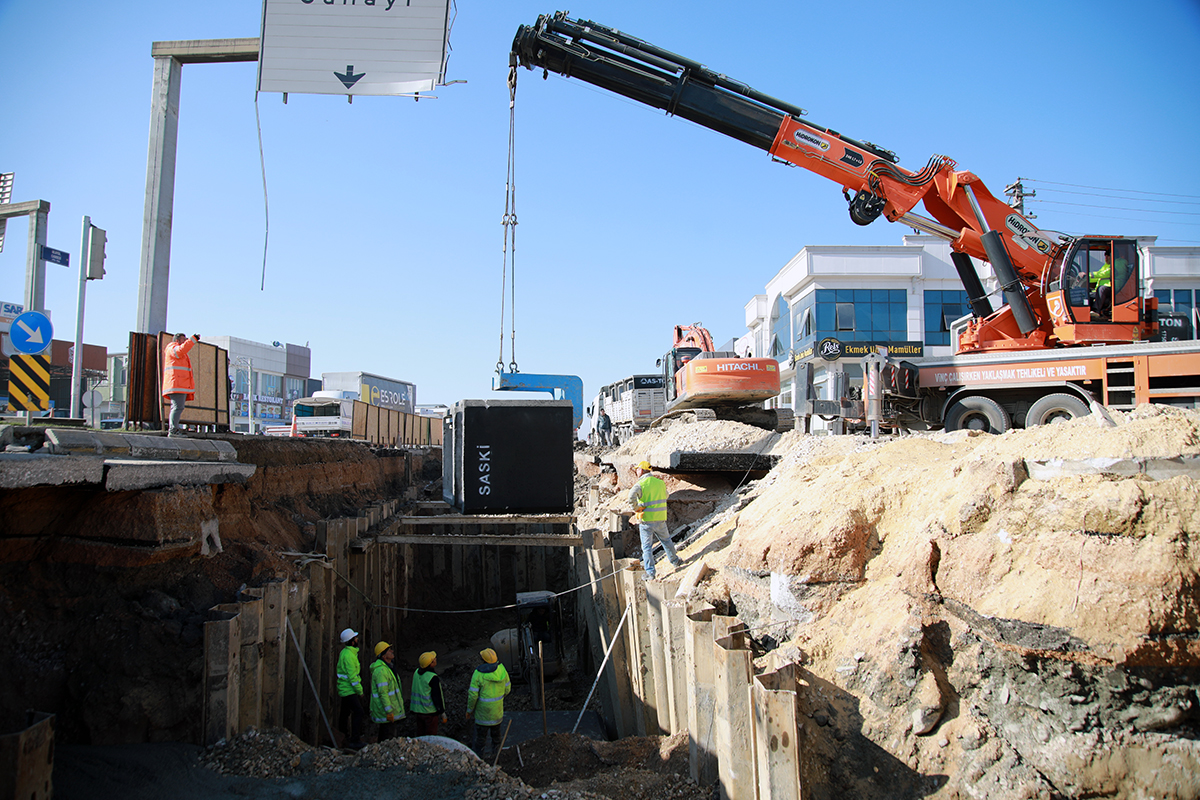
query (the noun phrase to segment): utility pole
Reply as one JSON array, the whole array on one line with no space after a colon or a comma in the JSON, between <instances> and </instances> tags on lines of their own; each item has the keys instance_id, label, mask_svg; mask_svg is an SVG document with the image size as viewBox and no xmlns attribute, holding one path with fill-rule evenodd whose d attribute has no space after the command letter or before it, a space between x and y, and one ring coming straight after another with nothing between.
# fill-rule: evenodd
<instances>
[{"instance_id":1,"label":"utility pole","mask_svg":"<svg viewBox=\"0 0 1200 800\"><path fill-rule=\"evenodd\" d=\"M79 263L79 285L77 305L77 320L73 360L70 416L79 419L82 415L83 351L83 329L84 325L86 285L87 280L102 278L105 273L104 269L106 232L92 225L89 216L84 215L83 219Z\"/></svg>"},{"instance_id":2,"label":"utility pole","mask_svg":"<svg viewBox=\"0 0 1200 800\"><path fill-rule=\"evenodd\" d=\"M1018 177L1016 181L1005 188L1004 194L1010 198L1009 205L1022 215L1031 220L1036 218L1036 214L1026 212L1024 206L1024 201L1026 197L1036 197L1036 190L1025 192L1022 182L1022 178Z\"/></svg>"}]
</instances>

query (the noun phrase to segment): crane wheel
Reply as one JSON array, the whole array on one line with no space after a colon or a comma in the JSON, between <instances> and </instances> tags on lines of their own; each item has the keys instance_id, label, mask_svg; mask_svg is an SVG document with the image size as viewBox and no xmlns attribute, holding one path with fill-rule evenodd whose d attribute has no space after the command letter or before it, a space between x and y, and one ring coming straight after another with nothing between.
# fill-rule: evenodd
<instances>
[{"instance_id":1,"label":"crane wheel","mask_svg":"<svg viewBox=\"0 0 1200 800\"><path fill-rule=\"evenodd\" d=\"M1071 419L1090 414L1090 408L1083 400L1073 395L1064 393L1054 393L1042 397L1032 403L1026 416L1025 427L1028 428L1037 425L1051 424L1059 420Z\"/></svg>"},{"instance_id":2,"label":"crane wheel","mask_svg":"<svg viewBox=\"0 0 1200 800\"><path fill-rule=\"evenodd\" d=\"M1003 433L1012 428L1010 416L999 403L985 396L965 396L954 402L945 412L944 425L946 432L961 430L975 430L995 434Z\"/></svg>"}]
</instances>

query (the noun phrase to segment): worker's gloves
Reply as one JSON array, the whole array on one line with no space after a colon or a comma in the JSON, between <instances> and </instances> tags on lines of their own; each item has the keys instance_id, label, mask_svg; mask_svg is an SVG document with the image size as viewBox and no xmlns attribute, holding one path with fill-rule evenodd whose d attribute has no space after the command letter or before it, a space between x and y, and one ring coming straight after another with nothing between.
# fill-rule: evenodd
<instances>
[{"instance_id":1,"label":"worker's gloves","mask_svg":"<svg viewBox=\"0 0 1200 800\"><path fill-rule=\"evenodd\" d=\"M394 714L390 713L387 716L387 722L390 723L394 722L395 716L394 718Z\"/></svg>"},{"instance_id":2,"label":"worker's gloves","mask_svg":"<svg viewBox=\"0 0 1200 800\"><path fill-rule=\"evenodd\" d=\"M441 721L444 725L448 723L448 716L445 712L442 715Z\"/></svg>"}]
</instances>

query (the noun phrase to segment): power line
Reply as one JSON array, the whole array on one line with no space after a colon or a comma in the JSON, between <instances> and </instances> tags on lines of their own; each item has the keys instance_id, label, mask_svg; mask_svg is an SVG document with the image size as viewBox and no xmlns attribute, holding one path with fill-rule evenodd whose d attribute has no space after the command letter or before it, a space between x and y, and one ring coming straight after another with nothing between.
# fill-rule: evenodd
<instances>
[{"instance_id":1,"label":"power line","mask_svg":"<svg viewBox=\"0 0 1200 800\"><path fill-rule=\"evenodd\" d=\"M1182 215L1200 217L1200 212L1193 212L1138 208L1134 208L1110 206L1079 203L1073 203L1065 201L1043 200L1037 200L1034 202L1080 207L1105 209L1110 210L1130 211L1149 214L1165 214Z\"/></svg>"},{"instance_id":2,"label":"power line","mask_svg":"<svg viewBox=\"0 0 1200 800\"><path fill-rule=\"evenodd\" d=\"M1024 180L1052 185L1095 190L1097 191L1116 192L1122 192L1138 194L1144 194L1161 196L1186 198L1196 200L1200 200L1200 195L1175 194L1171 193L1154 192L1132 189L1123 189L1064 183L1031 178L1018 178L1018 180Z\"/></svg>"},{"instance_id":3,"label":"power line","mask_svg":"<svg viewBox=\"0 0 1200 800\"><path fill-rule=\"evenodd\" d=\"M1126 200L1136 202L1173 204L1188 205L1200 205L1200 200L1161 200L1149 198L1137 198L1114 196L1092 192L1079 192L1061 189L1044 189L1044 191L1052 191L1058 193L1084 196L1103 197L1115 200ZM1032 193L1026 193L1026 196L1032 196Z\"/></svg>"}]
</instances>

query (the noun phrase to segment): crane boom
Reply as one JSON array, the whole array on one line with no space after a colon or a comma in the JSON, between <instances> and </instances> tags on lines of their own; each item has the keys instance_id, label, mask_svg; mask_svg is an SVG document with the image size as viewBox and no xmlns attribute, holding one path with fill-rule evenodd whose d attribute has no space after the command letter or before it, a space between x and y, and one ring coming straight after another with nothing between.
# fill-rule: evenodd
<instances>
[{"instance_id":1,"label":"crane boom","mask_svg":"<svg viewBox=\"0 0 1200 800\"><path fill-rule=\"evenodd\" d=\"M976 318L959 339L959 351L1038 349L1061 345L1127 342L1147 338L1157 330L1154 300L1127 296L1120 310L1113 304L1106 318L1099 318L1069 290L1099 267L1089 265L1107 245L1109 260L1115 263L1117 248L1131 241L1108 238L1077 239L1039 230L1032 222L992 194L974 173L957 170L954 159L935 154L918 173L900 167L894 152L802 119L808 114L803 108L769 96L693 61L606 26L568 18L565 12L540 16L534 26L520 26L514 39L509 65L539 68L583 81L691 121L766 151L778 160L810 170L842 186L853 222L867 226L881 216L945 239L955 252L954 261ZM993 313L969 256L991 262L1007 304ZM1134 264L1124 257L1133 287L1137 287L1136 251ZM927 216L913 212L922 203Z\"/></svg>"}]
</instances>

